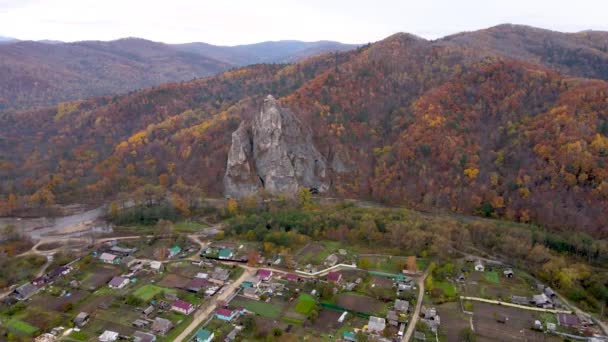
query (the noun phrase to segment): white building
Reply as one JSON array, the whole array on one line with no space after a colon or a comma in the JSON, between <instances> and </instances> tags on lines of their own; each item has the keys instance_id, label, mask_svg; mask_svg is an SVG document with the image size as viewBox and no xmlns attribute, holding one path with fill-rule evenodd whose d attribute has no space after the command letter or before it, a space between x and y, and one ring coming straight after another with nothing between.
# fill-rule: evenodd
<instances>
[{"instance_id":1,"label":"white building","mask_svg":"<svg viewBox=\"0 0 608 342\"><path fill-rule=\"evenodd\" d=\"M485 268L481 260L478 259L475 263L475 270L479 272L484 272L485 270Z\"/></svg>"}]
</instances>

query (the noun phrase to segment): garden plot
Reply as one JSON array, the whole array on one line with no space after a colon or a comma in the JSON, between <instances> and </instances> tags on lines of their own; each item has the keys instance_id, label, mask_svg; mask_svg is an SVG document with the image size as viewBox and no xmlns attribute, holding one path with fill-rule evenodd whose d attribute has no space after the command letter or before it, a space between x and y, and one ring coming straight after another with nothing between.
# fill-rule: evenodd
<instances>
[{"instance_id":1,"label":"garden plot","mask_svg":"<svg viewBox=\"0 0 608 342\"><path fill-rule=\"evenodd\" d=\"M366 313L372 315L379 315L385 313L386 309L386 304L376 299L366 296L354 293L345 293L339 295L336 299L336 305L354 311Z\"/></svg>"},{"instance_id":2,"label":"garden plot","mask_svg":"<svg viewBox=\"0 0 608 342\"><path fill-rule=\"evenodd\" d=\"M190 279L180 275L171 273L165 276L158 284L160 286L168 288L183 288L187 285L190 280Z\"/></svg>"},{"instance_id":3,"label":"garden plot","mask_svg":"<svg viewBox=\"0 0 608 342\"><path fill-rule=\"evenodd\" d=\"M471 324L470 320L472 316L464 314L460 310L460 302L451 302L436 306L436 307L441 319L439 334L447 337L447 341L459 341L459 335L462 330L466 328L470 328Z\"/></svg>"},{"instance_id":4,"label":"garden plot","mask_svg":"<svg viewBox=\"0 0 608 342\"><path fill-rule=\"evenodd\" d=\"M494 272L473 272L468 275L466 280L462 287L464 295L468 296L492 299L501 299L509 302L512 295L529 297L537 293L530 279L523 274L516 271L514 278L507 278L502 275L502 271Z\"/></svg>"},{"instance_id":5,"label":"garden plot","mask_svg":"<svg viewBox=\"0 0 608 342\"><path fill-rule=\"evenodd\" d=\"M474 316L473 320L476 334L479 341L561 341L561 339L554 336L535 331L530 328L534 325L534 321L541 318L542 313L510 307L478 302L473 302L473 308ZM507 318L505 323L500 323L499 319Z\"/></svg>"},{"instance_id":6,"label":"garden plot","mask_svg":"<svg viewBox=\"0 0 608 342\"><path fill-rule=\"evenodd\" d=\"M247 310L264 317L275 319L279 318L284 308L285 303L277 300L272 300L268 303L260 301L245 298L245 297L238 296L229 303L233 306L245 308Z\"/></svg>"},{"instance_id":7,"label":"garden plot","mask_svg":"<svg viewBox=\"0 0 608 342\"><path fill-rule=\"evenodd\" d=\"M164 293L169 293L176 294L177 292L176 290L152 284L146 284L133 292L133 295L145 302L148 302L153 299L156 295L160 295Z\"/></svg>"},{"instance_id":8,"label":"garden plot","mask_svg":"<svg viewBox=\"0 0 608 342\"><path fill-rule=\"evenodd\" d=\"M92 269L86 274L82 281L82 288L94 290L99 288L107 284L113 277L118 275L121 273L121 269L115 266L107 265L98 265L96 266L91 266Z\"/></svg>"}]
</instances>

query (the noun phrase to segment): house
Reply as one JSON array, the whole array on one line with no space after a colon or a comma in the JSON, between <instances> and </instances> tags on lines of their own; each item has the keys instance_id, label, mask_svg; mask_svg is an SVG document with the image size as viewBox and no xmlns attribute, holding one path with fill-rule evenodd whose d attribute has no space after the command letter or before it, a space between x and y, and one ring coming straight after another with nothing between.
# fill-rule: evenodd
<instances>
[{"instance_id":1,"label":"house","mask_svg":"<svg viewBox=\"0 0 608 342\"><path fill-rule=\"evenodd\" d=\"M511 301L513 304L524 305L529 305L531 301L531 299L527 297L513 295L511 299Z\"/></svg>"},{"instance_id":2,"label":"house","mask_svg":"<svg viewBox=\"0 0 608 342\"><path fill-rule=\"evenodd\" d=\"M507 269L503 271L503 273L505 276L505 277L509 278L513 278L514 274L513 270L511 268L507 268Z\"/></svg>"},{"instance_id":3,"label":"house","mask_svg":"<svg viewBox=\"0 0 608 342\"><path fill-rule=\"evenodd\" d=\"M547 307L552 304L549 298L543 293L542 294L536 295L534 295L532 299L532 303L536 305L538 307Z\"/></svg>"},{"instance_id":4,"label":"house","mask_svg":"<svg viewBox=\"0 0 608 342\"><path fill-rule=\"evenodd\" d=\"M120 259L119 257L113 254L109 253L102 253L99 259L101 262L111 264L118 264L118 263Z\"/></svg>"},{"instance_id":5,"label":"house","mask_svg":"<svg viewBox=\"0 0 608 342\"><path fill-rule=\"evenodd\" d=\"M208 280L200 278L193 278L193 279L189 281L185 288L188 291L196 293L200 292L202 290L206 289L209 285L210 284Z\"/></svg>"},{"instance_id":6,"label":"house","mask_svg":"<svg viewBox=\"0 0 608 342\"><path fill-rule=\"evenodd\" d=\"M342 337L345 341L356 342L357 342L356 334L352 331L345 331L344 333L343 331Z\"/></svg>"},{"instance_id":7,"label":"house","mask_svg":"<svg viewBox=\"0 0 608 342\"><path fill-rule=\"evenodd\" d=\"M330 255L326 257L325 261L325 265L330 266L330 267L336 265L338 261L338 256L334 254L330 254Z\"/></svg>"},{"instance_id":8,"label":"house","mask_svg":"<svg viewBox=\"0 0 608 342\"><path fill-rule=\"evenodd\" d=\"M220 249L218 253L218 258L222 260L225 260L232 259L234 255L233 251L231 249L223 248L224 249Z\"/></svg>"},{"instance_id":9,"label":"house","mask_svg":"<svg viewBox=\"0 0 608 342\"><path fill-rule=\"evenodd\" d=\"M248 287L243 289L243 295L244 297L256 300L259 300L259 297L257 293L257 289L253 287Z\"/></svg>"},{"instance_id":10,"label":"house","mask_svg":"<svg viewBox=\"0 0 608 342\"><path fill-rule=\"evenodd\" d=\"M37 336L34 340L34 342L54 342L58 340L58 338L54 335L50 333L44 333L44 334ZM1 257L1 253L0 255Z\"/></svg>"},{"instance_id":11,"label":"house","mask_svg":"<svg viewBox=\"0 0 608 342\"><path fill-rule=\"evenodd\" d=\"M156 340L156 336L152 334L139 331L136 331L133 335L133 342L155 342Z\"/></svg>"},{"instance_id":12,"label":"house","mask_svg":"<svg viewBox=\"0 0 608 342\"><path fill-rule=\"evenodd\" d=\"M158 261L150 261L150 269L151 269L156 272L161 272L164 270L164 266L163 266L162 262Z\"/></svg>"},{"instance_id":13,"label":"house","mask_svg":"<svg viewBox=\"0 0 608 342\"><path fill-rule=\"evenodd\" d=\"M182 250L180 246L174 246L169 249L169 258L171 258L175 257L179 254L180 254Z\"/></svg>"},{"instance_id":14,"label":"house","mask_svg":"<svg viewBox=\"0 0 608 342\"><path fill-rule=\"evenodd\" d=\"M216 267L212 273L211 276L210 281L218 283L222 286L224 282L229 279L230 274L229 270L220 267Z\"/></svg>"},{"instance_id":15,"label":"house","mask_svg":"<svg viewBox=\"0 0 608 342\"><path fill-rule=\"evenodd\" d=\"M235 326L233 330L228 334L224 340L226 342L230 342L235 340L238 333L245 327L241 326Z\"/></svg>"},{"instance_id":16,"label":"house","mask_svg":"<svg viewBox=\"0 0 608 342\"><path fill-rule=\"evenodd\" d=\"M486 271L485 270L485 268L481 260L479 259L475 261L475 266L474 264L475 271L482 272Z\"/></svg>"},{"instance_id":17,"label":"house","mask_svg":"<svg viewBox=\"0 0 608 342\"><path fill-rule=\"evenodd\" d=\"M16 299L23 301L28 299L38 291L38 288L30 283L26 283L16 288L14 292Z\"/></svg>"},{"instance_id":18,"label":"house","mask_svg":"<svg viewBox=\"0 0 608 342\"><path fill-rule=\"evenodd\" d=\"M260 269L259 271L258 269L257 275L258 279L265 282L269 281L272 277L273 273L271 270L264 269Z\"/></svg>"},{"instance_id":19,"label":"house","mask_svg":"<svg viewBox=\"0 0 608 342\"><path fill-rule=\"evenodd\" d=\"M580 322L577 316L570 314L563 313L559 313L558 316L558 321L559 325L570 329L578 329L580 326Z\"/></svg>"},{"instance_id":20,"label":"house","mask_svg":"<svg viewBox=\"0 0 608 342\"><path fill-rule=\"evenodd\" d=\"M397 299L395 302L394 308L396 311L403 312L405 313L409 311L409 302L406 300Z\"/></svg>"},{"instance_id":21,"label":"house","mask_svg":"<svg viewBox=\"0 0 608 342\"><path fill-rule=\"evenodd\" d=\"M380 317L371 316L369 317L368 326L368 330L371 332L376 332L380 333L383 332L386 327L386 323L385 319Z\"/></svg>"},{"instance_id":22,"label":"house","mask_svg":"<svg viewBox=\"0 0 608 342\"><path fill-rule=\"evenodd\" d=\"M215 315L218 319L230 322L231 321L238 315L238 311L236 310L232 310L224 308L218 308Z\"/></svg>"},{"instance_id":23,"label":"house","mask_svg":"<svg viewBox=\"0 0 608 342\"><path fill-rule=\"evenodd\" d=\"M545 295L550 298L553 298L557 296L555 292L550 287L546 287L543 292L544 292Z\"/></svg>"},{"instance_id":24,"label":"house","mask_svg":"<svg viewBox=\"0 0 608 342\"><path fill-rule=\"evenodd\" d=\"M150 321L147 320L137 319L131 323L135 327L140 329L145 327L150 324Z\"/></svg>"},{"instance_id":25,"label":"house","mask_svg":"<svg viewBox=\"0 0 608 342\"><path fill-rule=\"evenodd\" d=\"M157 334L163 336L165 335L172 329L173 325L171 321L163 318L157 317L154 321L151 327L151 330Z\"/></svg>"},{"instance_id":26,"label":"house","mask_svg":"<svg viewBox=\"0 0 608 342\"><path fill-rule=\"evenodd\" d=\"M298 282L300 278L296 274L290 273L286 275L286 280L292 282Z\"/></svg>"},{"instance_id":27,"label":"house","mask_svg":"<svg viewBox=\"0 0 608 342\"><path fill-rule=\"evenodd\" d=\"M401 323L399 327L398 334L399 337L402 337L403 336L407 325L405 323Z\"/></svg>"},{"instance_id":28,"label":"house","mask_svg":"<svg viewBox=\"0 0 608 342\"><path fill-rule=\"evenodd\" d=\"M177 300L171 305L171 310L177 312L187 315L191 314L194 310L194 306L192 304L182 300Z\"/></svg>"},{"instance_id":29,"label":"house","mask_svg":"<svg viewBox=\"0 0 608 342\"><path fill-rule=\"evenodd\" d=\"M151 305L142 311L142 315L145 317L149 317L153 314L155 310L154 306Z\"/></svg>"},{"instance_id":30,"label":"house","mask_svg":"<svg viewBox=\"0 0 608 342\"><path fill-rule=\"evenodd\" d=\"M195 278L206 279L210 278L209 277L208 273L200 272L196 274Z\"/></svg>"},{"instance_id":31,"label":"house","mask_svg":"<svg viewBox=\"0 0 608 342\"><path fill-rule=\"evenodd\" d=\"M248 277L241 285L241 287L245 288L250 287L256 288L260 285L261 281L260 278L256 277Z\"/></svg>"},{"instance_id":32,"label":"house","mask_svg":"<svg viewBox=\"0 0 608 342\"><path fill-rule=\"evenodd\" d=\"M46 275L46 280L47 282L51 282L55 280L63 275L67 275L70 271L70 268L66 266L59 266L57 267L56 267L50 272Z\"/></svg>"},{"instance_id":33,"label":"house","mask_svg":"<svg viewBox=\"0 0 608 342\"><path fill-rule=\"evenodd\" d=\"M137 259L135 257L131 256L126 256L128 257L124 257L120 262L121 265L126 265L124 266L130 267L137 262Z\"/></svg>"},{"instance_id":34,"label":"house","mask_svg":"<svg viewBox=\"0 0 608 342\"><path fill-rule=\"evenodd\" d=\"M342 274L337 272L329 272L327 275L327 281L331 283L336 283L336 284L340 282L342 278Z\"/></svg>"},{"instance_id":35,"label":"house","mask_svg":"<svg viewBox=\"0 0 608 342\"><path fill-rule=\"evenodd\" d=\"M85 312L80 312L74 319L73 321L76 326L80 328L87 324L89 320L89 314Z\"/></svg>"},{"instance_id":36,"label":"house","mask_svg":"<svg viewBox=\"0 0 608 342\"><path fill-rule=\"evenodd\" d=\"M387 313L386 319L390 325L397 326L399 325L400 318L396 311L392 310L389 310Z\"/></svg>"},{"instance_id":37,"label":"house","mask_svg":"<svg viewBox=\"0 0 608 342\"><path fill-rule=\"evenodd\" d=\"M137 251L137 248L125 248L117 246L114 246L110 248L110 251L115 254L123 256L129 256L133 254Z\"/></svg>"},{"instance_id":38,"label":"house","mask_svg":"<svg viewBox=\"0 0 608 342\"><path fill-rule=\"evenodd\" d=\"M423 307L422 310L423 321L433 332L437 332L438 328L440 324L440 317L437 312L435 308L428 308L428 309Z\"/></svg>"},{"instance_id":39,"label":"house","mask_svg":"<svg viewBox=\"0 0 608 342\"><path fill-rule=\"evenodd\" d=\"M127 278L117 276L111 279L111 280L108 284L110 288L115 289L121 289L125 287L129 283L129 279Z\"/></svg>"},{"instance_id":40,"label":"house","mask_svg":"<svg viewBox=\"0 0 608 342\"><path fill-rule=\"evenodd\" d=\"M106 330L98 338L100 342L112 342L118 340L119 334L118 332L117 332Z\"/></svg>"},{"instance_id":41,"label":"house","mask_svg":"<svg viewBox=\"0 0 608 342\"><path fill-rule=\"evenodd\" d=\"M212 341L214 337L214 333L208 330L201 328L197 331L197 332L195 336L195 341L198 342L210 342Z\"/></svg>"}]
</instances>

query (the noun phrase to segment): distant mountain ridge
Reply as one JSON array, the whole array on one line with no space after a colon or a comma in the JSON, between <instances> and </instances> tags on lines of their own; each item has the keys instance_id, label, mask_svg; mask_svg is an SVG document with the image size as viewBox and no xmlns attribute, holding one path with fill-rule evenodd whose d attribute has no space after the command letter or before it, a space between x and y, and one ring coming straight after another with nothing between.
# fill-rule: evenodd
<instances>
[{"instance_id":1,"label":"distant mountain ridge","mask_svg":"<svg viewBox=\"0 0 608 342\"><path fill-rule=\"evenodd\" d=\"M213 75L231 68L260 63L283 63L290 62L321 53L351 49L357 46L331 42L310 42L290 41L268 42L230 47L198 43L172 45L136 38L125 38L112 41L85 41L69 43L53 41L5 41L0 46L0 72L5 76L0 87L0 109L22 109L35 106L42 106L95 96L114 95L170 82L178 82Z\"/></svg>"}]
</instances>

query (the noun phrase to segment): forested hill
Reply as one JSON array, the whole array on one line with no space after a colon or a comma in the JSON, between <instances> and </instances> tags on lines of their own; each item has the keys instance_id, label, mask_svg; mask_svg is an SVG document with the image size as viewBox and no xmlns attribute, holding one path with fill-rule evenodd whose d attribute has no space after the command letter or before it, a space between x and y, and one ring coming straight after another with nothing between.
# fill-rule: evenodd
<instances>
[{"instance_id":1,"label":"forested hill","mask_svg":"<svg viewBox=\"0 0 608 342\"><path fill-rule=\"evenodd\" d=\"M25 207L47 206L55 202L102 201L150 183L168 189L186 185L201 188L210 196L220 196L231 135L241 121L258 111L264 97L270 92L312 129L316 146L327 159L340 161L330 176L332 195L365 198L423 209L441 208L449 211L538 223L557 230L577 230L601 238L608 237L606 225L608 198L608 84L601 79L603 64L581 59L584 69L553 59L551 63L527 56L518 57L453 41L429 41L407 34L397 34L377 43L351 51L321 55L290 65L256 65L189 82L167 84L121 96L94 98L33 111L5 113L0 120L0 182L1 206L5 213ZM490 30L508 32L514 27L502 26ZM517 31L529 30L534 38L537 29L517 27ZM546 36L561 37L561 33L542 31ZM592 72L596 79L583 77Z\"/></svg>"},{"instance_id":2,"label":"forested hill","mask_svg":"<svg viewBox=\"0 0 608 342\"><path fill-rule=\"evenodd\" d=\"M351 49L356 46L334 42L315 42L283 41L235 46L218 46L202 43L181 44L171 45L135 38L128 38L112 41L86 41L70 43L52 41L3 41L0 45L0 74L2 78L0 85L0 111L15 108L24 109L37 106L54 105L63 101L68 101L95 96L114 95L169 82L188 81L249 64L287 62L327 52Z\"/></svg>"}]
</instances>

